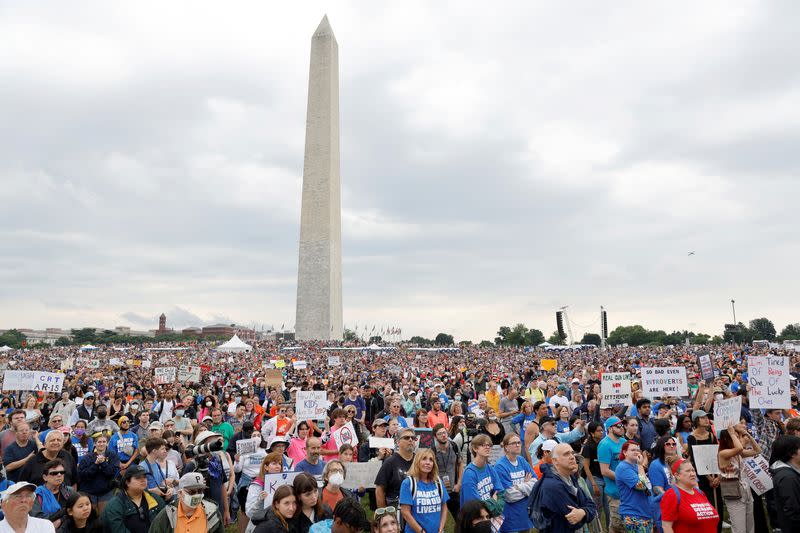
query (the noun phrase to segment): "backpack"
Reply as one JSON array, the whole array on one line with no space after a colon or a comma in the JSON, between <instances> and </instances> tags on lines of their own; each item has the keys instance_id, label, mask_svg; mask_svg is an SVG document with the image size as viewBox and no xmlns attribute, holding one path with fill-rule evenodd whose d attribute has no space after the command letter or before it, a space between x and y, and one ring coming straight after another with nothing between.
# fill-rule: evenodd
<instances>
[{"instance_id":1,"label":"backpack","mask_svg":"<svg viewBox=\"0 0 800 533\"><path fill-rule=\"evenodd\" d=\"M527 508L529 517L534 527L539 531L543 531L549 529L551 525L551 519L543 514L541 504L543 491L542 489L543 483L540 481L535 483L530 494Z\"/></svg>"},{"instance_id":2,"label":"backpack","mask_svg":"<svg viewBox=\"0 0 800 533\"><path fill-rule=\"evenodd\" d=\"M411 494L412 500L415 500L417 491L417 483L415 477L407 477L410 481L411 485ZM440 499L440 501L443 496L443 490L441 480L438 476L435 483Z\"/></svg>"}]
</instances>

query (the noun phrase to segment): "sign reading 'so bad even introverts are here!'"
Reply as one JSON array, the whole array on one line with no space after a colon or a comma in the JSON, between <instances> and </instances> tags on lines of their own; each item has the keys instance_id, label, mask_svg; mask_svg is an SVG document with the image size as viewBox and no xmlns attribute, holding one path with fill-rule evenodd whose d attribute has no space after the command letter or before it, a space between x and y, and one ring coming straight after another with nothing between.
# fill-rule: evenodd
<instances>
[{"instance_id":1,"label":"sign reading 'so bad even introverts are here!'","mask_svg":"<svg viewBox=\"0 0 800 533\"><path fill-rule=\"evenodd\" d=\"M685 367L643 367L641 370L642 391L645 397L653 399L667 396L676 397L688 397L688 383Z\"/></svg>"}]
</instances>

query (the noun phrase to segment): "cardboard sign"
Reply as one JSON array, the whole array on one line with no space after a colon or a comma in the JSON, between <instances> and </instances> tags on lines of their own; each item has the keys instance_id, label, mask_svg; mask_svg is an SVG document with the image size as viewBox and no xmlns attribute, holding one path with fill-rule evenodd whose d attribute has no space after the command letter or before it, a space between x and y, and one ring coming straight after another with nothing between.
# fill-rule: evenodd
<instances>
[{"instance_id":1,"label":"cardboard sign","mask_svg":"<svg viewBox=\"0 0 800 533\"><path fill-rule=\"evenodd\" d=\"M645 397L653 399L666 396L679 397L688 397L688 383L685 367L643 367L641 370L642 391Z\"/></svg>"},{"instance_id":2,"label":"cardboard sign","mask_svg":"<svg viewBox=\"0 0 800 533\"><path fill-rule=\"evenodd\" d=\"M196 383L200 383L201 379L201 370L200 366L182 365L179 368L177 378L178 382L182 383L189 382Z\"/></svg>"},{"instance_id":3,"label":"cardboard sign","mask_svg":"<svg viewBox=\"0 0 800 533\"><path fill-rule=\"evenodd\" d=\"M359 442L357 434L351 422L349 422L333 433L333 437L338 450L343 444L349 444L355 448Z\"/></svg>"},{"instance_id":4,"label":"cardboard sign","mask_svg":"<svg viewBox=\"0 0 800 533\"><path fill-rule=\"evenodd\" d=\"M273 387L280 390L282 386L283 375L282 374L282 370L278 369L266 369L265 372L265 383L267 387Z\"/></svg>"},{"instance_id":5,"label":"cardboard sign","mask_svg":"<svg viewBox=\"0 0 800 533\"><path fill-rule=\"evenodd\" d=\"M307 367L307 361L302 360L304 361L294 361L292 364L294 369L299 370L305 370Z\"/></svg>"},{"instance_id":6,"label":"cardboard sign","mask_svg":"<svg viewBox=\"0 0 800 533\"><path fill-rule=\"evenodd\" d=\"M415 433L417 437L417 449L430 448L434 448L434 437L431 428L413 428Z\"/></svg>"},{"instance_id":7,"label":"cardboard sign","mask_svg":"<svg viewBox=\"0 0 800 533\"><path fill-rule=\"evenodd\" d=\"M375 488L375 480L382 464L382 461L370 461L366 462L355 462L345 464L347 473L342 488L353 490L361 488Z\"/></svg>"},{"instance_id":8,"label":"cardboard sign","mask_svg":"<svg viewBox=\"0 0 800 533\"><path fill-rule=\"evenodd\" d=\"M2 390L7 391L32 391L55 392L61 392L65 375L60 373L21 370L5 370L4 375Z\"/></svg>"},{"instance_id":9,"label":"cardboard sign","mask_svg":"<svg viewBox=\"0 0 800 533\"><path fill-rule=\"evenodd\" d=\"M707 383L710 383L714 380L715 376L713 364L713 359L710 353L699 354L697 358L698 366L700 369L701 378Z\"/></svg>"},{"instance_id":10,"label":"cardboard sign","mask_svg":"<svg viewBox=\"0 0 800 533\"><path fill-rule=\"evenodd\" d=\"M749 404L751 409L791 409L790 395L791 387L790 388L789 358L777 356L748 356L748 380L751 387L749 394Z\"/></svg>"},{"instance_id":11,"label":"cardboard sign","mask_svg":"<svg viewBox=\"0 0 800 533\"><path fill-rule=\"evenodd\" d=\"M341 366L341 357L339 356L329 356L328 359L328 365L331 366Z\"/></svg>"},{"instance_id":12,"label":"cardboard sign","mask_svg":"<svg viewBox=\"0 0 800 533\"><path fill-rule=\"evenodd\" d=\"M719 444L710 444L708 445L696 445L691 448L694 459L697 475L720 474L718 463L718 454Z\"/></svg>"},{"instance_id":13,"label":"cardboard sign","mask_svg":"<svg viewBox=\"0 0 800 533\"><path fill-rule=\"evenodd\" d=\"M74 359L70 358L67 359L63 360L62 359L60 366L61 371L72 370L74 367Z\"/></svg>"},{"instance_id":14,"label":"cardboard sign","mask_svg":"<svg viewBox=\"0 0 800 533\"><path fill-rule=\"evenodd\" d=\"M742 396L737 396L732 398L714 401L713 411L714 417L714 425L716 429L720 431L725 430L729 427L738 423L741 416Z\"/></svg>"},{"instance_id":15,"label":"cardboard sign","mask_svg":"<svg viewBox=\"0 0 800 533\"><path fill-rule=\"evenodd\" d=\"M752 457L742 459L742 468L749 486L760 496L773 488L773 481L769 469L769 465L764 457L760 454Z\"/></svg>"},{"instance_id":16,"label":"cardboard sign","mask_svg":"<svg viewBox=\"0 0 800 533\"><path fill-rule=\"evenodd\" d=\"M167 384L175 382L176 374L176 367L158 367L154 369L154 384Z\"/></svg>"},{"instance_id":17,"label":"cardboard sign","mask_svg":"<svg viewBox=\"0 0 800 533\"><path fill-rule=\"evenodd\" d=\"M255 453L256 452L261 441L261 439L257 438L252 438L250 439L241 439L236 442L236 453L241 456L247 454Z\"/></svg>"},{"instance_id":18,"label":"cardboard sign","mask_svg":"<svg viewBox=\"0 0 800 533\"><path fill-rule=\"evenodd\" d=\"M383 448L394 450L395 448L395 444L394 439L390 438L380 438L371 436L369 439L369 447L378 449Z\"/></svg>"},{"instance_id":19,"label":"cardboard sign","mask_svg":"<svg viewBox=\"0 0 800 533\"><path fill-rule=\"evenodd\" d=\"M631 405L631 387L630 374L627 372L604 372L602 375L601 387L602 399L601 407L611 407L621 405Z\"/></svg>"},{"instance_id":20,"label":"cardboard sign","mask_svg":"<svg viewBox=\"0 0 800 533\"><path fill-rule=\"evenodd\" d=\"M296 396L295 413L298 421L305 420L321 420L325 418L329 404L326 391L298 391Z\"/></svg>"},{"instance_id":21,"label":"cardboard sign","mask_svg":"<svg viewBox=\"0 0 800 533\"><path fill-rule=\"evenodd\" d=\"M542 359L540 362L540 369L544 371L553 371L557 370L558 361L555 359Z\"/></svg>"}]
</instances>

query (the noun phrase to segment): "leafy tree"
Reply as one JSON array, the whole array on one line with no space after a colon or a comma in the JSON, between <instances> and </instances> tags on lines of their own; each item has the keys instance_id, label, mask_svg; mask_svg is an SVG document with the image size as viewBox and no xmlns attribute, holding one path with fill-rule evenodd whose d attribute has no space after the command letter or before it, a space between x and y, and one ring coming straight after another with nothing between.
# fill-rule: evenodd
<instances>
[{"instance_id":1,"label":"leafy tree","mask_svg":"<svg viewBox=\"0 0 800 533\"><path fill-rule=\"evenodd\" d=\"M525 345L530 346L536 346L546 341L544 335L541 330L535 329L531 329L526 333Z\"/></svg>"},{"instance_id":2,"label":"leafy tree","mask_svg":"<svg viewBox=\"0 0 800 533\"><path fill-rule=\"evenodd\" d=\"M369 343L372 344L374 343L377 344L383 341L381 336L372 336L371 338L370 336Z\"/></svg>"},{"instance_id":3,"label":"leafy tree","mask_svg":"<svg viewBox=\"0 0 800 533\"><path fill-rule=\"evenodd\" d=\"M749 328L754 334L754 337L760 340L768 340L773 341L776 337L776 330L773 323L769 319L762 317L750 321Z\"/></svg>"},{"instance_id":4,"label":"leafy tree","mask_svg":"<svg viewBox=\"0 0 800 533\"><path fill-rule=\"evenodd\" d=\"M625 344L632 346L640 346L652 342L653 334L640 325L632 326L619 326L612 331L608 337L608 343L615 346Z\"/></svg>"},{"instance_id":5,"label":"leafy tree","mask_svg":"<svg viewBox=\"0 0 800 533\"><path fill-rule=\"evenodd\" d=\"M508 344L508 340L511 333L511 328L507 326L501 326L497 333L497 337L495 338L495 342L498 346Z\"/></svg>"},{"instance_id":6,"label":"leafy tree","mask_svg":"<svg viewBox=\"0 0 800 533\"><path fill-rule=\"evenodd\" d=\"M582 344L591 344L596 346L600 346L601 342L601 338L599 334L593 333L585 333L583 337L580 342Z\"/></svg>"},{"instance_id":7,"label":"leafy tree","mask_svg":"<svg viewBox=\"0 0 800 533\"><path fill-rule=\"evenodd\" d=\"M708 335L703 333L699 333L691 338L691 343L701 345L705 344L709 344L712 338Z\"/></svg>"},{"instance_id":8,"label":"leafy tree","mask_svg":"<svg viewBox=\"0 0 800 533\"><path fill-rule=\"evenodd\" d=\"M487 348L492 347L495 345L492 341L486 340L482 340L479 344L478 346L481 348Z\"/></svg>"},{"instance_id":9,"label":"leafy tree","mask_svg":"<svg viewBox=\"0 0 800 533\"><path fill-rule=\"evenodd\" d=\"M352 341L357 340L357 336L355 332L349 329L345 329L343 335L343 340L346 341Z\"/></svg>"},{"instance_id":10,"label":"leafy tree","mask_svg":"<svg viewBox=\"0 0 800 533\"><path fill-rule=\"evenodd\" d=\"M564 345L565 343L564 339L561 338L558 332L559 331L554 331L552 335L547 339L547 342L554 345Z\"/></svg>"},{"instance_id":11,"label":"leafy tree","mask_svg":"<svg viewBox=\"0 0 800 533\"><path fill-rule=\"evenodd\" d=\"M73 339L74 344L84 344L98 342L96 341L95 330L92 328L84 328L82 329L72 329L71 332Z\"/></svg>"},{"instance_id":12,"label":"leafy tree","mask_svg":"<svg viewBox=\"0 0 800 533\"><path fill-rule=\"evenodd\" d=\"M55 341L55 346L70 346L72 343L68 337L60 337Z\"/></svg>"},{"instance_id":13,"label":"leafy tree","mask_svg":"<svg viewBox=\"0 0 800 533\"><path fill-rule=\"evenodd\" d=\"M782 329L779 337L778 337L780 341L787 340L800 340L800 323L796 323L794 324L789 324Z\"/></svg>"},{"instance_id":14,"label":"leafy tree","mask_svg":"<svg viewBox=\"0 0 800 533\"><path fill-rule=\"evenodd\" d=\"M409 343L422 346L429 345L433 344L433 342L429 339L419 336L414 336L409 339Z\"/></svg>"},{"instance_id":15,"label":"leafy tree","mask_svg":"<svg viewBox=\"0 0 800 533\"><path fill-rule=\"evenodd\" d=\"M463 340L458 343L459 348L460 347L463 348L467 348L472 346L473 345L472 341L467 340Z\"/></svg>"},{"instance_id":16,"label":"leafy tree","mask_svg":"<svg viewBox=\"0 0 800 533\"><path fill-rule=\"evenodd\" d=\"M710 342L712 345L716 345L718 346L723 344L724 343L724 339L720 336L719 335L715 335L715 336L711 338Z\"/></svg>"},{"instance_id":17,"label":"leafy tree","mask_svg":"<svg viewBox=\"0 0 800 533\"><path fill-rule=\"evenodd\" d=\"M735 329L726 329L723 334L723 340L727 343L751 343L755 335L754 331L745 326L742 322L738 322Z\"/></svg>"},{"instance_id":18,"label":"leafy tree","mask_svg":"<svg viewBox=\"0 0 800 533\"><path fill-rule=\"evenodd\" d=\"M0 335L0 346L4 346L6 345L12 348L21 348L23 342L27 340L27 337L16 329L11 329Z\"/></svg>"},{"instance_id":19,"label":"leafy tree","mask_svg":"<svg viewBox=\"0 0 800 533\"><path fill-rule=\"evenodd\" d=\"M506 340L506 344L514 346L521 346L525 344L526 336L528 332L528 328L522 323L517 323L513 328L508 336Z\"/></svg>"},{"instance_id":20,"label":"leafy tree","mask_svg":"<svg viewBox=\"0 0 800 533\"><path fill-rule=\"evenodd\" d=\"M436 345L443 346L449 346L454 344L454 340L452 335L449 335L445 333L440 333L436 335L434 342Z\"/></svg>"}]
</instances>

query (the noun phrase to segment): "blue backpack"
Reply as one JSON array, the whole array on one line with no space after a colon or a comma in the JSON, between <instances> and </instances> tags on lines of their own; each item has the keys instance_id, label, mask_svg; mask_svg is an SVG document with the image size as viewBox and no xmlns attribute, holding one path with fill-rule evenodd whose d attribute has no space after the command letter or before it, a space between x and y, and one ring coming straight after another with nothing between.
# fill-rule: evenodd
<instances>
[{"instance_id":1,"label":"blue backpack","mask_svg":"<svg viewBox=\"0 0 800 533\"><path fill-rule=\"evenodd\" d=\"M541 502L542 498L542 482L541 480L534 484L530 495L527 508L529 517L532 522L535 529L539 531L543 531L549 529L551 525L551 519L543 514Z\"/></svg>"}]
</instances>

